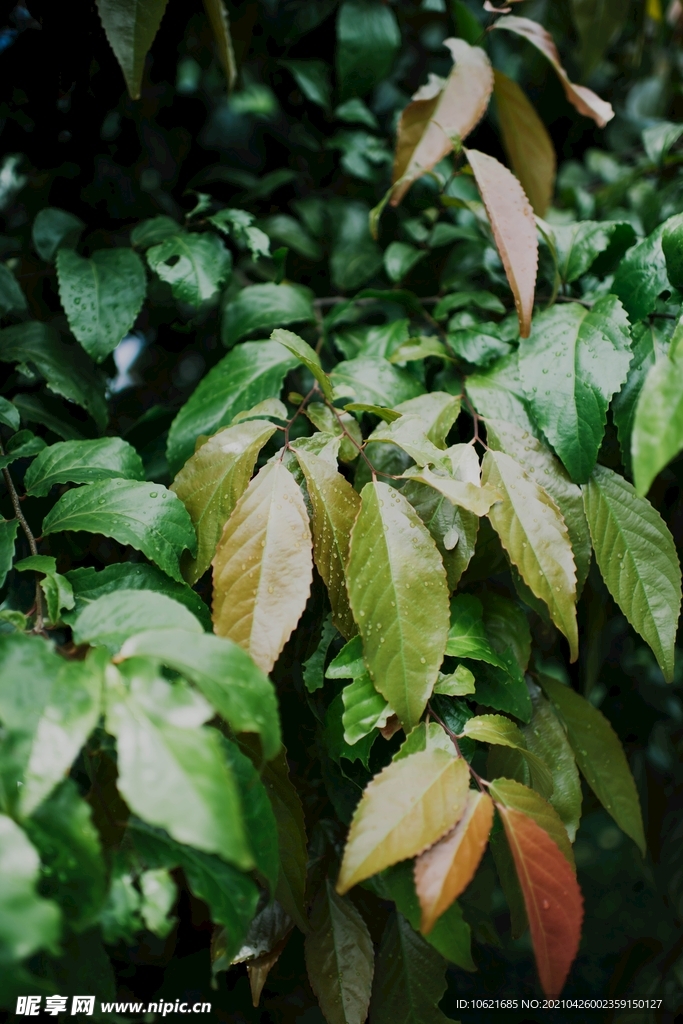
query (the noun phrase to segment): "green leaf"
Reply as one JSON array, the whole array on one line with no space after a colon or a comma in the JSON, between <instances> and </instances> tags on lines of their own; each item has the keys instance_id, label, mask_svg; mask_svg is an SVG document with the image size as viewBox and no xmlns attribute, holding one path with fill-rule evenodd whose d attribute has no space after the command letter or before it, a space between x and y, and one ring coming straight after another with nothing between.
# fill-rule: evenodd
<instances>
[{"instance_id":1,"label":"green leaf","mask_svg":"<svg viewBox=\"0 0 683 1024\"><path fill-rule=\"evenodd\" d=\"M272 332L270 340L279 343L294 355L309 371L318 383L326 399L331 402L333 398L333 389L328 377L322 368L317 352L300 337L289 330L276 329Z\"/></svg>"},{"instance_id":2,"label":"green leaf","mask_svg":"<svg viewBox=\"0 0 683 1024\"><path fill-rule=\"evenodd\" d=\"M644 319L655 309L657 298L665 290L671 287L667 273L666 262L662 246L662 237L669 220L658 226L650 235L633 246L619 264L611 289L621 301L632 322Z\"/></svg>"},{"instance_id":3,"label":"green leaf","mask_svg":"<svg viewBox=\"0 0 683 1024\"><path fill-rule=\"evenodd\" d=\"M45 448L45 441L41 438L36 436L29 430L21 430L11 438L7 443L7 454L0 457L0 469L4 469L19 459L27 458L31 458L40 452Z\"/></svg>"},{"instance_id":4,"label":"green leaf","mask_svg":"<svg viewBox=\"0 0 683 1024\"><path fill-rule=\"evenodd\" d=\"M280 61L281 65L289 70L300 90L307 99L327 111L330 107L331 97L330 68L326 61L314 60L307 60L289 59Z\"/></svg>"},{"instance_id":5,"label":"green leaf","mask_svg":"<svg viewBox=\"0 0 683 1024\"><path fill-rule=\"evenodd\" d=\"M206 219L225 235L232 234L241 248L248 248L253 259L257 260L260 256L270 256L270 244L268 236L261 229L254 226L254 215L240 209L225 208L210 216ZM217 3L223 0L216 0Z\"/></svg>"},{"instance_id":6,"label":"green leaf","mask_svg":"<svg viewBox=\"0 0 683 1024\"><path fill-rule=\"evenodd\" d=\"M138 248L145 249L152 245L158 244L176 235L180 230L178 223L169 216L159 216L142 221L131 230L130 236L131 244Z\"/></svg>"},{"instance_id":7,"label":"green leaf","mask_svg":"<svg viewBox=\"0 0 683 1024\"><path fill-rule=\"evenodd\" d=\"M508 663L506 648L511 650L522 672L526 672L531 656L531 634L526 614L518 604L494 591L484 591L481 595L485 630L494 650L504 657L506 664Z\"/></svg>"},{"instance_id":8,"label":"green leaf","mask_svg":"<svg viewBox=\"0 0 683 1024\"><path fill-rule=\"evenodd\" d=\"M106 727L117 739L118 790L132 811L150 824L165 828L173 838L208 853L216 853L240 869L249 870L254 864L242 819L238 789L225 757L219 732L202 726L213 714L213 709L181 680L172 685L160 677L155 662L136 657L107 673Z\"/></svg>"},{"instance_id":9,"label":"green leaf","mask_svg":"<svg viewBox=\"0 0 683 1024\"><path fill-rule=\"evenodd\" d=\"M475 675L476 681L475 695L478 702L486 706L511 714L525 722L530 720L532 712L531 702L524 677L517 672L518 666L512 652L508 649L505 659L508 665L506 670L484 663L468 665Z\"/></svg>"},{"instance_id":10,"label":"green leaf","mask_svg":"<svg viewBox=\"0 0 683 1024\"><path fill-rule=\"evenodd\" d=\"M72 610L75 602L71 585L66 578L56 572L56 561L54 557L37 555L26 558L15 564L15 568L19 571L31 570L45 574L40 584L45 596L47 604L48 622L53 625L59 623L62 609Z\"/></svg>"},{"instance_id":11,"label":"green leaf","mask_svg":"<svg viewBox=\"0 0 683 1024\"><path fill-rule=\"evenodd\" d=\"M537 432L531 420L520 375L517 352L499 360L487 371L474 374L468 377L466 383L467 393L477 412L485 418L499 418L508 423L512 423L533 435Z\"/></svg>"},{"instance_id":12,"label":"green leaf","mask_svg":"<svg viewBox=\"0 0 683 1024\"><path fill-rule=\"evenodd\" d=\"M99 571L93 568L80 568L64 574L71 584L76 602L73 611L66 613L62 618L71 626L85 607L105 594L122 591L151 591L165 594L186 607L201 623L205 630L211 631L210 610L196 593L186 584L172 580L154 566L143 563L122 562L113 564Z\"/></svg>"},{"instance_id":13,"label":"green leaf","mask_svg":"<svg viewBox=\"0 0 683 1024\"><path fill-rule=\"evenodd\" d=\"M184 504L192 520L197 536L197 554L195 558L186 557L182 564L183 574L189 583L195 583L209 567L226 522L250 480L259 452L276 430L275 425L263 420L249 420L221 430L198 448L177 475L171 487Z\"/></svg>"},{"instance_id":14,"label":"green leaf","mask_svg":"<svg viewBox=\"0 0 683 1024\"><path fill-rule=\"evenodd\" d=\"M618 246L622 252L635 241L635 232L630 223L622 221L580 221L567 225L552 225L552 233L556 250L558 272L563 283L573 282L587 272L599 254L603 252L611 246Z\"/></svg>"},{"instance_id":15,"label":"green leaf","mask_svg":"<svg viewBox=\"0 0 683 1024\"><path fill-rule=\"evenodd\" d=\"M363 645L361 636L356 634L342 649L331 662L327 668L325 674L325 678L338 679L350 678L356 679L365 674L367 670L363 656Z\"/></svg>"},{"instance_id":16,"label":"green leaf","mask_svg":"<svg viewBox=\"0 0 683 1024\"><path fill-rule=\"evenodd\" d=\"M434 688L434 693L449 696L463 696L475 693L475 678L473 673L461 663L451 675L439 674L439 678Z\"/></svg>"},{"instance_id":17,"label":"green leaf","mask_svg":"<svg viewBox=\"0 0 683 1024\"><path fill-rule=\"evenodd\" d=\"M344 709L342 719L345 743L352 746L375 729L383 728L393 711L384 699L375 689L369 676L366 672L344 688L341 693Z\"/></svg>"},{"instance_id":18,"label":"green leaf","mask_svg":"<svg viewBox=\"0 0 683 1024\"><path fill-rule=\"evenodd\" d=\"M683 241L683 219L678 215L670 218L666 223L662 235L662 250L665 257L668 281L679 291L683 285L683 260L681 256L681 248Z\"/></svg>"},{"instance_id":19,"label":"green leaf","mask_svg":"<svg viewBox=\"0 0 683 1024\"><path fill-rule=\"evenodd\" d=\"M486 417L487 441L490 448L503 452L515 459L530 478L534 479L553 499L563 516L571 544L577 571L577 593L581 592L589 571L592 554L590 535L583 506L583 500L580 487L573 482L562 464L550 450L527 429L495 418Z\"/></svg>"},{"instance_id":20,"label":"green leaf","mask_svg":"<svg viewBox=\"0 0 683 1024\"><path fill-rule=\"evenodd\" d=\"M491 781L489 792L493 800L507 808L519 811L534 820L550 837L575 870L573 850L564 825L552 806L537 792L513 780L502 778Z\"/></svg>"},{"instance_id":21,"label":"green leaf","mask_svg":"<svg viewBox=\"0 0 683 1024\"><path fill-rule=\"evenodd\" d=\"M639 322L632 327L632 346L633 356L626 381L612 403L612 414L617 430L623 463L628 473L632 476L632 461L631 456L632 434L637 403L644 383L650 369L658 358L666 355L665 332L653 322Z\"/></svg>"},{"instance_id":22,"label":"green leaf","mask_svg":"<svg viewBox=\"0 0 683 1024\"><path fill-rule=\"evenodd\" d=\"M39 948L47 948L55 955L60 929L60 912L55 904L38 896L35 890L40 864L37 852L19 826L4 814L0 815L0 954L5 964L23 960Z\"/></svg>"},{"instance_id":23,"label":"green leaf","mask_svg":"<svg viewBox=\"0 0 683 1024\"><path fill-rule=\"evenodd\" d=\"M445 975L446 963L433 947L414 930L401 914L397 913L390 917L378 952L370 1013L370 1024L445 1024L448 1019L437 1007L447 986Z\"/></svg>"},{"instance_id":24,"label":"green leaf","mask_svg":"<svg viewBox=\"0 0 683 1024\"><path fill-rule=\"evenodd\" d=\"M104 429L108 419L104 390L104 379L87 356L79 347L62 343L53 328L47 324L31 321L0 331L0 362L6 362L32 365L45 380L50 390L84 408L93 418L100 429Z\"/></svg>"},{"instance_id":25,"label":"green leaf","mask_svg":"<svg viewBox=\"0 0 683 1024\"><path fill-rule=\"evenodd\" d=\"M85 227L84 223L77 216L58 208L48 207L39 211L35 218L32 229L32 239L35 250L43 260L51 262L61 245L71 249L76 245L81 234Z\"/></svg>"},{"instance_id":26,"label":"green leaf","mask_svg":"<svg viewBox=\"0 0 683 1024\"><path fill-rule=\"evenodd\" d=\"M212 920L226 928L230 935L230 949L237 953L245 938L259 900L259 889L251 878L223 860L194 848L177 842L165 832L135 817L128 821L136 851L149 868L167 868L181 867L193 895L202 900L209 906Z\"/></svg>"},{"instance_id":27,"label":"green leaf","mask_svg":"<svg viewBox=\"0 0 683 1024\"><path fill-rule=\"evenodd\" d=\"M267 882L272 896L276 888L279 872L278 836L276 819L266 791L257 771L249 758L231 741L224 739L223 744L231 770L239 788L244 825L251 850L253 851L256 869Z\"/></svg>"},{"instance_id":28,"label":"green leaf","mask_svg":"<svg viewBox=\"0 0 683 1024\"><path fill-rule=\"evenodd\" d=\"M497 324L489 322L474 327L470 327L449 331L447 336L449 348L461 359L476 366L486 367L494 361L509 354L511 350L510 343L498 337Z\"/></svg>"},{"instance_id":29,"label":"green leaf","mask_svg":"<svg viewBox=\"0 0 683 1024\"><path fill-rule=\"evenodd\" d=\"M386 249L384 255L384 266L388 277L395 283L400 282L413 268L419 262L426 256L426 252L406 243L394 241Z\"/></svg>"},{"instance_id":30,"label":"green leaf","mask_svg":"<svg viewBox=\"0 0 683 1024\"><path fill-rule=\"evenodd\" d=\"M372 940L363 919L350 900L337 895L327 879L315 902L311 916L311 930L305 940L306 967L310 982L328 1024L364 1024L370 1000L374 963L374 950Z\"/></svg>"},{"instance_id":31,"label":"green leaf","mask_svg":"<svg viewBox=\"0 0 683 1024\"><path fill-rule=\"evenodd\" d=\"M347 0L340 8L337 23L337 41L336 68L341 91L341 98L346 99L352 96L363 96L389 74L401 42L400 30L394 13L377 0L366 2L359 0Z\"/></svg>"},{"instance_id":32,"label":"green leaf","mask_svg":"<svg viewBox=\"0 0 683 1024\"><path fill-rule=\"evenodd\" d=\"M44 866L44 880L41 887L42 894L56 901L61 907L71 927L80 932L95 924L106 895L106 871L99 834L92 820L90 805L80 797L76 785L67 779L52 796L35 810L25 826L32 843L36 846Z\"/></svg>"},{"instance_id":33,"label":"green leaf","mask_svg":"<svg viewBox=\"0 0 683 1024\"><path fill-rule=\"evenodd\" d=\"M316 649L302 665L304 683L308 692L313 693L324 686L324 674L325 662L330 645L338 634L336 627L332 623L331 614L327 614L323 622L320 640Z\"/></svg>"},{"instance_id":34,"label":"green leaf","mask_svg":"<svg viewBox=\"0 0 683 1024\"><path fill-rule=\"evenodd\" d=\"M633 431L631 440L634 483L638 494L646 495L655 477L683 448L683 352L679 351L674 358L660 357L649 369L638 398L633 419Z\"/></svg>"},{"instance_id":35,"label":"green leaf","mask_svg":"<svg viewBox=\"0 0 683 1024\"><path fill-rule=\"evenodd\" d=\"M660 165L683 133L683 125L673 123L666 121L660 121L641 131L641 135L645 151L652 162Z\"/></svg>"},{"instance_id":36,"label":"green leaf","mask_svg":"<svg viewBox=\"0 0 683 1024\"><path fill-rule=\"evenodd\" d=\"M182 580L178 558L184 549L196 553L196 538L191 520L184 506L177 496L160 485L118 480L112 480L87 485L66 492L50 510L43 523L43 535L67 530L101 534L138 549L177 581Z\"/></svg>"},{"instance_id":37,"label":"green leaf","mask_svg":"<svg viewBox=\"0 0 683 1024\"><path fill-rule=\"evenodd\" d=\"M0 264L0 316L4 316L8 312L25 310L27 307L26 299L19 285L11 271L4 264Z\"/></svg>"},{"instance_id":38,"label":"green leaf","mask_svg":"<svg viewBox=\"0 0 683 1024\"><path fill-rule=\"evenodd\" d=\"M413 506L431 534L441 555L447 574L449 591L454 590L473 556L479 527L479 517L452 503L443 494L424 484L408 479L402 490L402 494Z\"/></svg>"},{"instance_id":39,"label":"green leaf","mask_svg":"<svg viewBox=\"0 0 683 1024\"><path fill-rule=\"evenodd\" d=\"M409 319L401 318L379 325L358 325L337 332L334 337L335 346L341 351L347 360L351 360L360 357L390 358L392 354L409 341Z\"/></svg>"},{"instance_id":40,"label":"green leaf","mask_svg":"<svg viewBox=\"0 0 683 1024\"><path fill-rule=\"evenodd\" d=\"M488 638L484 624L482 602L477 598L467 594L458 594L452 599L450 607L450 626L445 653L450 656L470 658L486 662L507 672L511 661L503 657L493 649ZM511 674L515 677L521 678L521 673L518 666L513 666Z\"/></svg>"},{"instance_id":41,"label":"green leaf","mask_svg":"<svg viewBox=\"0 0 683 1024\"><path fill-rule=\"evenodd\" d=\"M14 431L19 431L20 425L20 412L16 405L1 396L0 397L0 422Z\"/></svg>"},{"instance_id":42,"label":"green leaf","mask_svg":"<svg viewBox=\"0 0 683 1024\"><path fill-rule=\"evenodd\" d=\"M613 295L597 300L590 310L577 303L558 304L535 318L530 338L521 340L519 362L521 379L536 422L552 445L576 483L585 483L595 463L604 432L608 405L625 380L631 358L629 325L620 302Z\"/></svg>"},{"instance_id":43,"label":"green leaf","mask_svg":"<svg viewBox=\"0 0 683 1024\"><path fill-rule=\"evenodd\" d=\"M357 631L350 609L347 588L347 564L351 531L360 507L360 500L356 492L339 472L324 459L309 452L297 448L296 455L304 475L312 509L312 522L315 563L327 587L333 612L333 623L345 637L350 637Z\"/></svg>"},{"instance_id":44,"label":"green leaf","mask_svg":"<svg viewBox=\"0 0 683 1024\"><path fill-rule=\"evenodd\" d=\"M347 742L343 720L344 710L343 691L333 698L328 707L325 714L321 738L327 757L340 766L342 757L351 762L358 761L367 769L371 750L377 735L371 727L363 736L356 737L352 746ZM357 800L359 790L354 785L354 804Z\"/></svg>"},{"instance_id":45,"label":"green leaf","mask_svg":"<svg viewBox=\"0 0 683 1024\"><path fill-rule=\"evenodd\" d=\"M297 254L315 263L323 257L319 245L296 219L285 214L275 214L261 223L267 237L277 241L293 250Z\"/></svg>"},{"instance_id":46,"label":"green leaf","mask_svg":"<svg viewBox=\"0 0 683 1024\"><path fill-rule=\"evenodd\" d=\"M196 440L200 435L212 435L220 428L227 425L240 413L252 408L262 401L279 396L285 374L296 366L296 360L281 346L273 342L246 342L227 355L208 372L174 420L169 431L167 455L171 471L176 472L193 453Z\"/></svg>"},{"instance_id":47,"label":"green leaf","mask_svg":"<svg viewBox=\"0 0 683 1024\"><path fill-rule=\"evenodd\" d=\"M242 337L257 332L268 333L274 328L298 322L315 323L315 315L309 290L302 287L283 284L278 285L269 283L246 287L224 307L222 326L222 342L228 348L232 348Z\"/></svg>"},{"instance_id":48,"label":"green leaf","mask_svg":"<svg viewBox=\"0 0 683 1024\"><path fill-rule=\"evenodd\" d=\"M423 937L431 946L447 960L466 971L474 971L476 968L471 955L471 937L470 928L464 919L458 902L453 902L449 908L441 915L428 935ZM415 932L419 930L421 914L419 900L415 888L413 862L406 861L386 870L380 877L389 897L394 901L400 914L405 917Z\"/></svg>"},{"instance_id":49,"label":"green leaf","mask_svg":"<svg viewBox=\"0 0 683 1024\"><path fill-rule=\"evenodd\" d=\"M147 250L146 257L151 270L170 285L175 298L196 308L213 298L231 274L232 256L218 236L212 233L196 234L179 230L174 235Z\"/></svg>"},{"instance_id":50,"label":"green leaf","mask_svg":"<svg viewBox=\"0 0 683 1024\"><path fill-rule=\"evenodd\" d=\"M463 732L470 738L491 744L517 749L528 765L534 788L547 799L551 797L553 790L553 782L551 773L542 758L527 749L526 739L521 730L511 720L499 715L479 715L465 722Z\"/></svg>"},{"instance_id":51,"label":"green leaf","mask_svg":"<svg viewBox=\"0 0 683 1024\"><path fill-rule=\"evenodd\" d=\"M16 537L19 526L18 520L8 520L0 519L0 587L3 586L8 572L11 569L14 557Z\"/></svg>"},{"instance_id":52,"label":"green leaf","mask_svg":"<svg viewBox=\"0 0 683 1024\"><path fill-rule=\"evenodd\" d=\"M141 309L146 293L146 281L144 268L139 256L132 249L114 248L95 251L90 259L84 259L71 249L61 249L57 255L57 269L60 299L73 334L92 358L99 363L112 352L131 329Z\"/></svg>"},{"instance_id":53,"label":"green leaf","mask_svg":"<svg viewBox=\"0 0 683 1024\"><path fill-rule=\"evenodd\" d=\"M433 540L410 504L399 492L383 483L374 482L364 486L360 513L353 528L347 573L350 604L363 641L364 655L374 686L387 700L404 725L410 727L418 722L436 680L445 649L448 626L448 593L444 568Z\"/></svg>"},{"instance_id":54,"label":"green leaf","mask_svg":"<svg viewBox=\"0 0 683 1024\"><path fill-rule=\"evenodd\" d=\"M214 708L231 726L236 733L253 732L260 734L264 757L272 759L281 748L280 726L275 691L272 683L256 666L246 652L230 641L207 633L180 631L176 629L164 628L140 632L125 643L119 655L124 659L143 655L157 659L194 682Z\"/></svg>"},{"instance_id":55,"label":"green leaf","mask_svg":"<svg viewBox=\"0 0 683 1024\"><path fill-rule=\"evenodd\" d=\"M131 99L139 99L144 69L145 59L159 28L166 6L167 0L151 0L143 5L136 0L97 0L98 11L108 40L123 72Z\"/></svg>"},{"instance_id":56,"label":"green leaf","mask_svg":"<svg viewBox=\"0 0 683 1024\"><path fill-rule=\"evenodd\" d=\"M28 469L24 481L26 493L38 496L46 496L53 485L63 483L87 483L116 478L144 480L144 468L140 457L132 446L118 437L94 440L60 442L44 449Z\"/></svg>"},{"instance_id":57,"label":"green leaf","mask_svg":"<svg viewBox=\"0 0 683 1024\"><path fill-rule=\"evenodd\" d=\"M596 466L590 481L584 489L584 502L597 562L609 591L632 626L651 647L667 681L672 681L674 670L674 648L681 603L681 571L673 539L660 515L644 497L639 496L631 485L619 475L602 466Z\"/></svg>"},{"instance_id":58,"label":"green leaf","mask_svg":"<svg viewBox=\"0 0 683 1024\"><path fill-rule=\"evenodd\" d=\"M454 748L450 738L439 723L422 721L408 733L398 752L393 756L392 761L397 762L417 752L427 750L442 750L452 756Z\"/></svg>"},{"instance_id":59,"label":"green leaf","mask_svg":"<svg viewBox=\"0 0 683 1024\"><path fill-rule=\"evenodd\" d=\"M48 700L49 694L63 664L51 647L42 637L19 634L0 634L0 718L7 729L31 734L35 732L43 710Z\"/></svg>"},{"instance_id":60,"label":"green leaf","mask_svg":"<svg viewBox=\"0 0 683 1024\"><path fill-rule=\"evenodd\" d=\"M518 568L525 582L536 597L545 602L553 622L568 639L572 662L578 655L578 638L575 603L576 597L576 570L566 525L556 505L543 489L526 475L520 466L508 455L490 450L484 457L482 482L492 484L503 496L503 500L493 505L489 513L489 518L511 560Z\"/></svg>"},{"instance_id":61,"label":"green leaf","mask_svg":"<svg viewBox=\"0 0 683 1024\"><path fill-rule=\"evenodd\" d=\"M361 357L341 362L330 374L337 395L349 396L354 402L391 408L407 400L418 396L423 390L419 384L407 371L396 368L387 361L379 358Z\"/></svg>"},{"instance_id":62,"label":"green leaf","mask_svg":"<svg viewBox=\"0 0 683 1024\"><path fill-rule=\"evenodd\" d=\"M141 627L146 630L161 629L176 629L192 633L202 633L202 627L196 618L184 605L164 594L143 590L132 591L121 590L105 595L89 603L72 623L74 642L78 644L88 643L94 646L104 646L112 653L117 653L129 637L141 632Z\"/></svg>"},{"instance_id":63,"label":"green leaf","mask_svg":"<svg viewBox=\"0 0 683 1024\"><path fill-rule=\"evenodd\" d=\"M551 706L535 685L532 689L533 715L529 724L522 729L529 750L542 759L551 771L553 787L549 800L563 822L572 843L574 842L581 818L582 794L580 781L574 754L563 729Z\"/></svg>"},{"instance_id":64,"label":"green leaf","mask_svg":"<svg viewBox=\"0 0 683 1024\"><path fill-rule=\"evenodd\" d=\"M622 830L631 837L645 856L646 845L639 800L635 784L621 744L610 723L600 711L570 688L547 676L542 676L540 682L563 724L581 772L597 797Z\"/></svg>"}]
</instances>

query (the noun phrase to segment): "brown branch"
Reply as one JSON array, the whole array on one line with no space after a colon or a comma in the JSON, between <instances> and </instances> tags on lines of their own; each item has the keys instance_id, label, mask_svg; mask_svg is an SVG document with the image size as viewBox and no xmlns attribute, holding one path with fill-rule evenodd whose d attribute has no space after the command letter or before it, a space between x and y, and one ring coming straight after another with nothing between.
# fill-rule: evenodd
<instances>
[{"instance_id":1,"label":"brown branch","mask_svg":"<svg viewBox=\"0 0 683 1024\"><path fill-rule=\"evenodd\" d=\"M36 540L26 519L21 508L20 499L8 468L4 468L2 472L10 496L17 520L20 524L29 544L31 555L36 556L38 552ZM36 575L36 617L34 631L43 633L44 623L42 593L38 577ZM0 442L0 455L5 456L4 448Z\"/></svg>"}]
</instances>

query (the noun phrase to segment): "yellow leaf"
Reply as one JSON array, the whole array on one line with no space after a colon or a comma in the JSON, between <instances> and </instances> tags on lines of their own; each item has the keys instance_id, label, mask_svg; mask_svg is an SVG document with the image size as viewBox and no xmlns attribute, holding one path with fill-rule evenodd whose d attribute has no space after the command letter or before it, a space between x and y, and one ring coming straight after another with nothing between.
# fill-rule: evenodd
<instances>
[{"instance_id":1,"label":"yellow leaf","mask_svg":"<svg viewBox=\"0 0 683 1024\"><path fill-rule=\"evenodd\" d=\"M334 466L322 458L308 451L296 448L295 453L304 474L313 512L313 534L315 563L327 587L333 614L333 622L346 639L356 634L357 629L349 606L345 567L347 562L351 531L359 510L361 502L359 495Z\"/></svg>"},{"instance_id":2,"label":"yellow leaf","mask_svg":"<svg viewBox=\"0 0 683 1024\"><path fill-rule=\"evenodd\" d=\"M514 298L520 326L520 335L524 338L529 336L534 299L538 257L538 245L534 214L524 190L512 173L494 158L475 150L465 150L466 154L487 211L493 234Z\"/></svg>"},{"instance_id":3,"label":"yellow leaf","mask_svg":"<svg viewBox=\"0 0 683 1024\"><path fill-rule=\"evenodd\" d=\"M425 466L417 473L409 471L404 475L430 486L442 494L453 504L461 507L478 516L487 515L492 504L500 500L501 495L495 488L488 486L482 486L469 482L465 482L437 474Z\"/></svg>"},{"instance_id":4,"label":"yellow leaf","mask_svg":"<svg viewBox=\"0 0 683 1024\"><path fill-rule=\"evenodd\" d=\"M421 931L425 934L429 933L438 919L467 887L474 875L485 850L493 820L493 803L486 793L469 790L464 812L454 829L428 850L417 858L414 871L415 885L421 908Z\"/></svg>"},{"instance_id":5,"label":"yellow leaf","mask_svg":"<svg viewBox=\"0 0 683 1024\"><path fill-rule=\"evenodd\" d=\"M234 641L248 651L257 665L269 673L302 614L309 594L312 577L311 537L307 513L301 493L293 477L279 460L263 467L239 501L226 525L213 562L213 619L215 632Z\"/></svg>"},{"instance_id":6,"label":"yellow leaf","mask_svg":"<svg viewBox=\"0 0 683 1024\"><path fill-rule=\"evenodd\" d=\"M486 111L493 87L493 74L489 59L483 49L470 45L462 39L446 39L444 45L450 49L455 64L442 88L440 80L435 76L413 96L413 101L404 109L399 122L394 167L392 181L394 185L390 204L397 206L413 182L436 164L453 149L454 142L464 139L474 128Z\"/></svg>"},{"instance_id":7,"label":"yellow leaf","mask_svg":"<svg viewBox=\"0 0 683 1024\"><path fill-rule=\"evenodd\" d=\"M498 20L491 28L508 30L526 39L540 51L549 60L556 72L564 89L568 101L582 114L594 120L599 127L604 127L614 116L614 112L610 104L603 100L587 87L572 83L561 63L558 51L551 35L543 26L531 19L509 15Z\"/></svg>"},{"instance_id":8,"label":"yellow leaf","mask_svg":"<svg viewBox=\"0 0 683 1024\"><path fill-rule=\"evenodd\" d=\"M500 71L494 70L494 92L504 146L514 172L519 179L535 213L539 216L544 217L551 200L555 183L556 161L554 147L545 126L525 94L518 84Z\"/></svg>"},{"instance_id":9,"label":"yellow leaf","mask_svg":"<svg viewBox=\"0 0 683 1024\"><path fill-rule=\"evenodd\" d=\"M389 765L369 783L353 816L336 890L342 895L355 885L387 867L420 853L441 838L460 817L468 797L469 771L466 761L440 749L425 749Z\"/></svg>"},{"instance_id":10,"label":"yellow leaf","mask_svg":"<svg viewBox=\"0 0 683 1024\"><path fill-rule=\"evenodd\" d=\"M571 660L575 661L578 656L578 633L576 617L576 569L566 524L557 506L544 489L530 479L516 461L502 452L487 451L483 464L483 481L494 486L503 496L501 501L492 506L488 514L490 520L511 560L517 567L524 581L537 598L545 602L553 622L569 641Z\"/></svg>"},{"instance_id":11,"label":"yellow leaf","mask_svg":"<svg viewBox=\"0 0 683 1024\"><path fill-rule=\"evenodd\" d=\"M197 534L198 543L197 556L193 558L186 556L181 565L184 578L193 585L209 567L225 524L237 501L247 487L259 452L275 431L275 425L263 420L250 420L224 429L202 444L177 475L170 489L178 495L189 513Z\"/></svg>"}]
</instances>

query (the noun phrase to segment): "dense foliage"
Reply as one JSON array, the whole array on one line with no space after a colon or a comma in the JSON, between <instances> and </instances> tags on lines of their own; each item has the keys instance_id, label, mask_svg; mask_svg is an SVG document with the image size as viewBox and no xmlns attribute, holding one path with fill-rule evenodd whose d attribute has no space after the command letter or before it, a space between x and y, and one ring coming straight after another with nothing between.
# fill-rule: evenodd
<instances>
[{"instance_id":1,"label":"dense foliage","mask_svg":"<svg viewBox=\"0 0 683 1024\"><path fill-rule=\"evenodd\" d=\"M458 0L204 2L182 23L177 0L103 0L82 10L88 58L59 43L54 11L16 6L1 46L14 80L4 105L6 152L0 173L2 423L0 551L0 999L10 1009L19 994L93 993L100 999L209 998L227 1019L387 1024L489 1019L457 1007L457 998L604 997L664 1000L628 1020L669 1020L683 993L680 682L675 644L681 600L683 397L683 182L677 102L683 9L648 3L529 2L514 10ZM28 58L46 62L47 82L27 79Z\"/></svg>"}]
</instances>

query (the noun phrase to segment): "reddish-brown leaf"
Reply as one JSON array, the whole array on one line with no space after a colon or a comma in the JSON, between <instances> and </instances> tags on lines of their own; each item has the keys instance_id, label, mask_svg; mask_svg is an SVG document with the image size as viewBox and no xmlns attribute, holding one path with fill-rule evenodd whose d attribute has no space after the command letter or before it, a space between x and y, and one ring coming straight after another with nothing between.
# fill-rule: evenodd
<instances>
[{"instance_id":1,"label":"reddish-brown leaf","mask_svg":"<svg viewBox=\"0 0 683 1024\"><path fill-rule=\"evenodd\" d=\"M399 122L392 182L396 184L391 197L392 206L398 205L413 181L432 168L453 148L454 140L462 140L471 132L486 111L493 87L493 73L490 62L484 50L479 47L471 46L463 39L450 38L443 44L450 49L455 65L442 88L439 79L433 78L414 95L413 100L404 110Z\"/></svg>"},{"instance_id":2,"label":"reddish-brown leaf","mask_svg":"<svg viewBox=\"0 0 683 1024\"><path fill-rule=\"evenodd\" d=\"M533 308L538 256L538 244L534 214L528 199L516 177L496 159L476 150L465 150L466 154L487 211L494 237L515 301L520 327L521 338L529 337Z\"/></svg>"},{"instance_id":3,"label":"reddish-brown leaf","mask_svg":"<svg viewBox=\"0 0 683 1024\"><path fill-rule=\"evenodd\" d=\"M610 104L603 100L587 87L572 83L562 65L554 40L548 31L539 23L527 18L510 15L498 20L491 28L506 29L526 39L540 51L551 63L560 79L568 100L582 114L594 120L599 127L604 127L614 116L614 112Z\"/></svg>"},{"instance_id":4,"label":"reddish-brown leaf","mask_svg":"<svg viewBox=\"0 0 683 1024\"><path fill-rule=\"evenodd\" d=\"M519 179L535 213L543 218L551 200L555 183L556 159L553 144L544 124L524 92L518 84L500 71L494 70L495 81L494 92L503 141L512 169Z\"/></svg>"},{"instance_id":5,"label":"reddish-brown leaf","mask_svg":"<svg viewBox=\"0 0 683 1024\"><path fill-rule=\"evenodd\" d=\"M486 793L471 790L468 795L468 801L463 814L454 829L428 850L416 859L414 873L416 890L421 906L421 931L425 934L429 933L438 919L468 886L484 853L493 821L493 802Z\"/></svg>"},{"instance_id":6,"label":"reddish-brown leaf","mask_svg":"<svg viewBox=\"0 0 683 1024\"><path fill-rule=\"evenodd\" d=\"M583 899L578 883L570 865L558 847L538 824L521 812L496 804L503 823L524 898L539 977L543 990L548 997L555 997L560 994L578 949L583 915Z\"/></svg>"}]
</instances>

